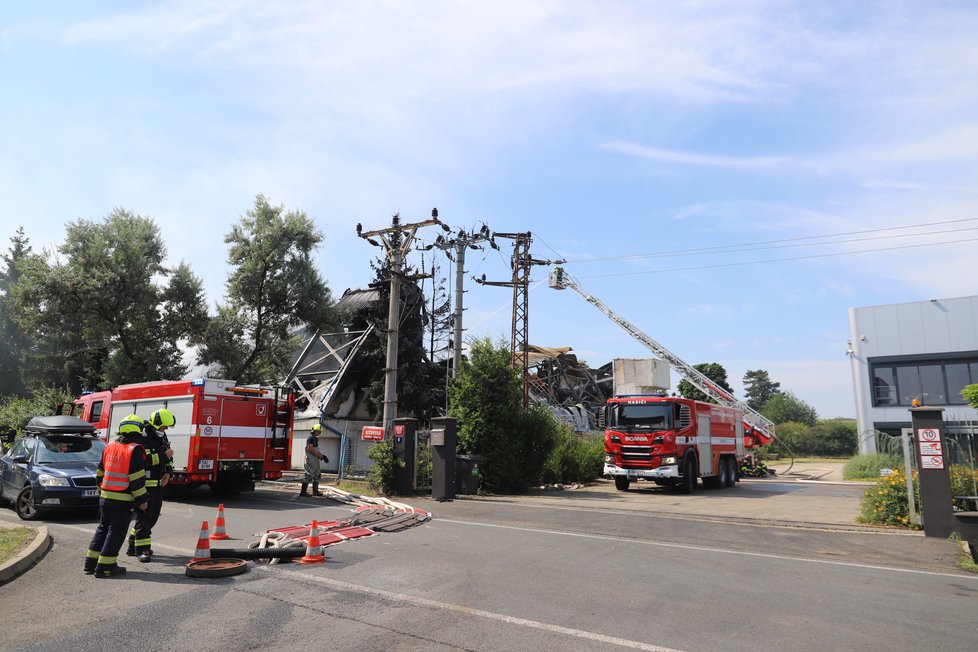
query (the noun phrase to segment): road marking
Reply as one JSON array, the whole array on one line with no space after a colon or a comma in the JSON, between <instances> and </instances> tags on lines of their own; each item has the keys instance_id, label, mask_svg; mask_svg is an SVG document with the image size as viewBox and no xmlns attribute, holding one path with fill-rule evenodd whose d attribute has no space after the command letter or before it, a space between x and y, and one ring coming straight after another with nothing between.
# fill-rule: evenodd
<instances>
[{"instance_id":1,"label":"road marking","mask_svg":"<svg viewBox=\"0 0 978 652\"><path fill-rule=\"evenodd\" d=\"M652 652L681 652L675 649L601 634L507 615L428 599L323 577L300 572L257 565L258 570L273 572L277 575L285 575L299 581L320 584L343 590L365 593L396 602L405 603L425 608L435 608L471 616L475 616L488 619L565 635L602 643Z\"/></svg>"},{"instance_id":2,"label":"road marking","mask_svg":"<svg viewBox=\"0 0 978 652\"><path fill-rule=\"evenodd\" d=\"M939 577L976 580L978 576L970 574L908 569L870 564L765 553L742 551L713 547L624 538L605 535L592 534L472 522L440 518L427 523L427 528L442 523L511 530L607 541L636 544L655 547L716 553L747 557L782 560L870 570L876 570ZM186 548L180 548L163 544L154 544L154 546L177 553L192 555L194 551ZM94 528L85 528L81 526L48 523L48 527L62 527L94 534Z\"/></svg>"},{"instance_id":3,"label":"road marking","mask_svg":"<svg viewBox=\"0 0 978 652\"><path fill-rule=\"evenodd\" d=\"M840 532L863 535L913 537L923 537L923 532L888 531L855 525L832 523L772 521L766 521L761 517L732 517L701 514L683 514L645 509L628 509L601 507L590 507L547 504L519 503L519 507L537 509L571 511L588 513L611 514L625 516L634 516L638 514L666 519L717 524L720 523L746 527L786 529L809 531ZM483 503L496 505L511 504L506 501L479 498L481 499L470 504L479 504Z\"/></svg>"},{"instance_id":4,"label":"road marking","mask_svg":"<svg viewBox=\"0 0 978 652\"><path fill-rule=\"evenodd\" d=\"M978 576L973 575L900 568L854 562L848 562L765 553L752 552L689 544L682 544L599 535L555 530L470 522L440 518L431 520L429 527L442 523L448 523L491 528L504 529L581 538L585 538L623 543L630 543L656 547L717 553L730 555L812 563L846 567L943 577L978 580Z\"/></svg>"}]
</instances>

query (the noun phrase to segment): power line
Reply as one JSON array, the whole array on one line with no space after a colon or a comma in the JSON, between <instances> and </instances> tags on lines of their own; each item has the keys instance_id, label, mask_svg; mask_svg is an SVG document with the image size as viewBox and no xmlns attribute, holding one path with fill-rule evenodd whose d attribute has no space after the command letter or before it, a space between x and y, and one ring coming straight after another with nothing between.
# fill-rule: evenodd
<instances>
[{"instance_id":1,"label":"power line","mask_svg":"<svg viewBox=\"0 0 978 652\"><path fill-rule=\"evenodd\" d=\"M580 278L605 278L623 276L628 276L708 269L751 265L831 257L899 250L950 244L960 244L978 241L978 237L969 239L909 245L847 252L840 252L802 256L771 259L757 260L729 263L651 270L585 276Z\"/></svg>"},{"instance_id":2,"label":"power line","mask_svg":"<svg viewBox=\"0 0 978 652\"><path fill-rule=\"evenodd\" d=\"M974 222L977 218L961 219L877 229L872 229L824 235L781 239L735 244L640 254L632 254L604 257L568 259L566 263L588 263L643 258L665 257L714 253L729 253L741 251L821 245L822 244L836 244L860 241L948 233L966 230L976 230L971 228L965 229L894 235L860 239L777 246L760 246L805 241L899 230L968 222Z\"/></svg>"}]
</instances>

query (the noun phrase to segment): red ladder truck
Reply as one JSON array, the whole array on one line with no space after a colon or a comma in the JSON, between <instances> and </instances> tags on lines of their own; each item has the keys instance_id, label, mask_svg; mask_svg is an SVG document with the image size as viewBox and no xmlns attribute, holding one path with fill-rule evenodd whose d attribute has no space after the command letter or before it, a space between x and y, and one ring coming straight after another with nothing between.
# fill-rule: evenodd
<instances>
[{"instance_id":1,"label":"red ladder truck","mask_svg":"<svg viewBox=\"0 0 978 652\"><path fill-rule=\"evenodd\" d=\"M684 378L717 403L711 403L664 395L617 396L609 399L605 408L605 451L604 474L613 477L619 490L626 491L633 480L650 480L661 485L677 486L687 493L696 488L697 478L702 478L705 486L721 488L735 485L740 464L750 449L775 439L774 424L745 403L738 401L698 370L684 361L605 305L602 301L585 290L559 267L554 267L549 277L549 287L556 289L572 289L642 343Z\"/></svg>"},{"instance_id":2,"label":"red ladder truck","mask_svg":"<svg viewBox=\"0 0 978 652\"><path fill-rule=\"evenodd\" d=\"M173 412L177 424L166 432L174 453L174 470L170 484L189 486L208 485L217 489L229 491L253 490L255 481L279 479L290 466L294 403L294 395L288 388L265 386L238 386L234 380L209 379L162 381L123 385L111 390L84 394L74 401L71 413L95 425L101 438L108 440L125 417L134 413L147 420L156 409L166 408Z\"/></svg>"}]
</instances>

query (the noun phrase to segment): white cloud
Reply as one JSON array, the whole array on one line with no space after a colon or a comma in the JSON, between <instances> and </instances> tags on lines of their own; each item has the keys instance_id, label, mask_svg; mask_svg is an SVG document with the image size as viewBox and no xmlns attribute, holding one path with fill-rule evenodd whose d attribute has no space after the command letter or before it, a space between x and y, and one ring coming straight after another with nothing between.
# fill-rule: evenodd
<instances>
[{"instance_id":1,"label":"white cloud","mask_svg":"<svg viewBox=\"0 0 978 652\"><path fill-rule=\"evenodd\" d=\"M611 141L601 144L602 149L623 153L645 159L698 166L735 168L768 168L785 164L785 159L774 157L737 157L701 154L678 151L672 151L617 141Z\"/></svg>"}]
</instances>

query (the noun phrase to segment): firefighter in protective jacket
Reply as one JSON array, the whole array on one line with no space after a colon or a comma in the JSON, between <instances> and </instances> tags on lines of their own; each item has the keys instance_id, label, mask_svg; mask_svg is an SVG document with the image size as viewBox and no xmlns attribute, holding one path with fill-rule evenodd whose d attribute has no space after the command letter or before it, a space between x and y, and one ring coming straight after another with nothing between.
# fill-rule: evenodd
<instances>
[{"instance_id":1,"label":"firefighter in protective jacket","mask_svg":"<svg viewBox=\"0 0 978 652\"><path fill-rule=\"evenodd\" d=\"M173 465L172 460L173 453L165 431L175 424L175 418L170 410L163 408L152 413L149 420L143 423L141 441L146 453L145 467L148 507L146 511L137 512L134 527L130 530L127 556L137 556L140 562L147 563L151 561L153 556L151 533L160 516L162 505L162 492L169 480Z\"/></svg>"},{"instance_id":2,"label":"firefighter in protective jacket","mask_svg":"<svg viewBox=\"0 0 978 652\"><path fill-rule=\"evenodd\" d=\"M145 485L144 450L137 440L141 431L143 420L135 415L129 415L120 425L117 439L105 448L97 470L100 486L100 505L99 524L88 549L84 567L85 573L101 578L123 575L127 570L117 564L118 553L125 541L134 506L142 513L148 507Z\"/></svg>"}]
</instances>

